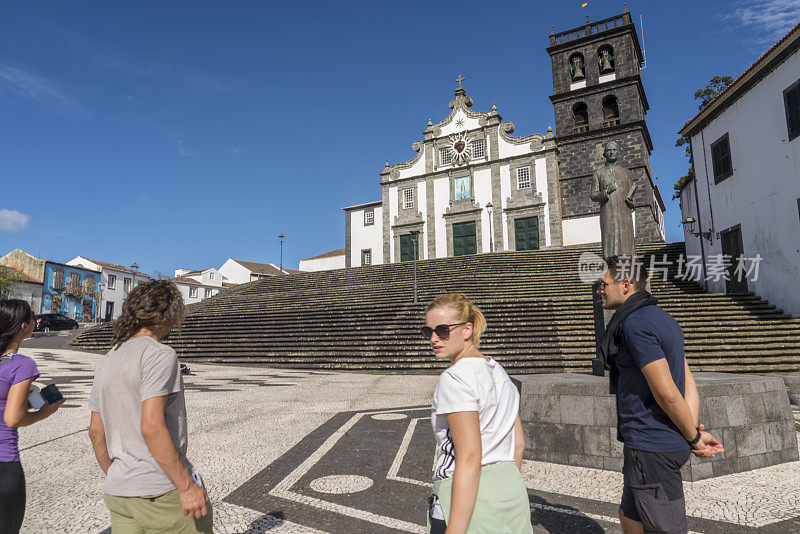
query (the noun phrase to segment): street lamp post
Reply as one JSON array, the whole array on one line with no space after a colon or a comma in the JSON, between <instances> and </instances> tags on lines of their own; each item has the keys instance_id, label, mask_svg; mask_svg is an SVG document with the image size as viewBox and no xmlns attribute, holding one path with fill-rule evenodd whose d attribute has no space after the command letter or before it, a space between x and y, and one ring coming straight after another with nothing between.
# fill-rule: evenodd
<instances>
[{"instance_id":1,"label":"street lamp post","mask_svg":"<svg viewBox=\"0 0 800 534\"><path fill-rule=\"evenodd\" d=\"M137 273L137 269L140 267L135 261L130 267L133 271L133 277L131 287L132 291L135 286L136 281L135 278Z\"/></svg>"},{"instance_id":2,"label":"street lamp post","mask_svg":"<svg viewBox=\"0 0 800 534\"><path fill-rule=\"evenodd\" d=\"M491 202L487 202L486 207L488 212L490 232L490 252L494 252L493 239L493 221L492 217L493 211L493 206Z\"/></svg>"},{"instance_id":3,"label":"street lamp post","mask_svg":"<svg viewBox=\"0 0 800 534\"><path fill-rule=\"evenodd\" d=\"M419 303L418 302L418 296L417 273L417 257L418 245L419 231L413 231L410 235L414 247L413 254L414 280L413 295L415 304Z\"/></svg>"},{"instance_id":4,"label":"street lamp post","mask_svg":"<svg viewBox=\"0 0 800 534\"><path fill-rule=\"evenodd\" d=\"M283 234L279 234L278 237L280 240L280 244L281 248L280 251L280 274L283 274L282 263L282 252L285 235Z\"/></svg>"}]
</instances>

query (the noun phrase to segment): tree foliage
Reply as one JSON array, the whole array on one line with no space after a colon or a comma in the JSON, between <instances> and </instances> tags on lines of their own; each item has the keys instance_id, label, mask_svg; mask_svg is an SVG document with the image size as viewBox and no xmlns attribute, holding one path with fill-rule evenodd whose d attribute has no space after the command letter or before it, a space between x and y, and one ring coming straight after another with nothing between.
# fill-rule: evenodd
<instances>
[{"instance_id":1,"label":"tree foliage","mask_svg":"<svg viewBox=\"0 0 800 534\"><path fill-rule=\"evenodd\" d=\"M0 266L0 297L6 297L11 287L22 280L22 278L16 270L8 267Z\"/></svg>"},{"instance_id":2,"label":"tree foliage","mask_svg":"<svg viewBox=\"0 0 800 534\"><path fill-rule=\"evenodd\" d=\"M694 94L694 99L699 100L698 109L701 110L709 104L712 100L726 89L735 79L731 76L725 75L723 76L717 75L712 77L706 87L696 90ZM685 136L680 136L676 141L675 147L679 147L684 146L685 152L690 164L687 174L683 176L677 181L676 186L685 183L690 179L694 178L693 160L692 156L690 139Z\"/></svg>"}]
</instances>

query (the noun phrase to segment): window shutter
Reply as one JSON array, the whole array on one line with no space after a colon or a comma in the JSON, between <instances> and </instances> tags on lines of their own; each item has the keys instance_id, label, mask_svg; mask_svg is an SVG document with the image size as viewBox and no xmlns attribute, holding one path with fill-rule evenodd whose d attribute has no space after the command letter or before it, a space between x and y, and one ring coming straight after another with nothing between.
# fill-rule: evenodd
<instances>
[{"instance_id":1,"label":"window shutter","mask_svg":"<svg viewBox=\"0 0 800 534\"><path fill-rule=\"evenodd\" d=\"M788 131L790 140L800 135L800 81L786 92L786 107Z\"/></svg>"}]
</instances>

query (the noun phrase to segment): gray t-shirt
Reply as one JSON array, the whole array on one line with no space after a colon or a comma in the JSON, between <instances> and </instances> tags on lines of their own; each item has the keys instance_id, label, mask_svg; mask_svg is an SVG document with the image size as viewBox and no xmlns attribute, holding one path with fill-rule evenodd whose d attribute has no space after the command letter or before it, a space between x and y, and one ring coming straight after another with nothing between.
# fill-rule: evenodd
<instances>
[{"instance_id":1,"label":"gray t-shirt","mask_svg":"<svg viewBox=\"0 0 800 534\"><path fill-rule=\"evenodd\" d=\"M104 493L116 496L149 496L173 490L175 486L153 458L141 433L142 402L153 397L167 396L165 421L183 463L191 471L192 467L186 458L187 444L187 425L183 381L175 350L149 337L140 337L125 342L112 348L98 363L88 405L90 410L100 414L105 428L106 443L112 463L103 486Z\"/></svg>"}]
</instances>

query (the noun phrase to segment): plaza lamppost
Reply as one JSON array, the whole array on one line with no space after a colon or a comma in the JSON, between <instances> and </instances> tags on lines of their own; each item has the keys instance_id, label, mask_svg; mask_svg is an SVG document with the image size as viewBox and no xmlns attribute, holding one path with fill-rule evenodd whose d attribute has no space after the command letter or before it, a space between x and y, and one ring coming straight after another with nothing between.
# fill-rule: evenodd
<instances>
[{"instance_id":1,"label":"plaza lamppost","mask_svg":"<svg viewBox=\"0 0 800 534\"><path fill-rule=\"evenodd\" d=\"M492 218L493 210L493 206L491 202L488 202L486 205L487 210L489 219L490 239L490 252L494 252L493 239L493 222Z\"/></svg>"},{"instance_id":2,"label":"plaza lamppost","mask_svg":"<svg viewBox=\"0 0 800 534\"><path fill-rule=\"evenodd\" d=\"M280 240L280 274L283 274L282 263L282 253L285 236L284 234L279 234L278 237Z\"/></svg>"},{"instance_id":3,"label":"plaza lamppost","mask_svg":"<svg viewBox=\"0 0 800 534\"><path fill-rule=\"evenodd\" d=\"M96 323L99 323L101 320L101 313L103 298L103 294L106 284L102 281L97 287L96 297L97 301L96 306L97 306L96 313Z\"/></svg>"},{"instance_id":4,"label":"plaza lamppost","mask_svg":"<svg viewBox=\"0 0 800 534\"><path fill-rule=\"evenodd\" d=\"M419 231L412 231L410 234L413 247L413 260L414 280L413 295L415 304L419 303L418 302L418 296L417 273L417 257L418 245Z\"/></svg>"},{"instance_id":5,"label":"plaza lamppost","mask_svg":"<svg viewBox=\"0 0 800 534\"><path fill-rule=\"evenodd\" d=\"M131 287L131 291L135 287L137 270L140 266L139 267L138 263L134 262L130 267L133 271L133 277Z\"/></svg>"}]
</instances>

